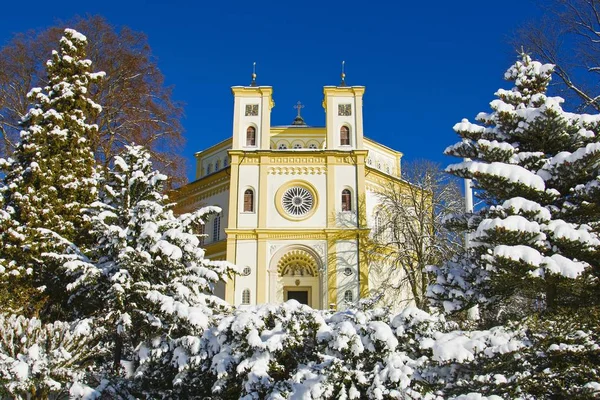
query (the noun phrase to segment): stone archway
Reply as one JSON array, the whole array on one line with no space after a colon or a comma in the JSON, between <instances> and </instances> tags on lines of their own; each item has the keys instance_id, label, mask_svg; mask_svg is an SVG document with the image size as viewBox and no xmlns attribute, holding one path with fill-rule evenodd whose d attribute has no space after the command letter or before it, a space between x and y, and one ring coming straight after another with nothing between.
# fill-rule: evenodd
<instances>
[{"instance_id":1,"label":"stone archway","mask_svg":"<svg viewBox=\"0 0 600 400\"><path fill-rule=\"evenodd\" d=\"M269 301L273 303L278 303L293 299L310 306L314 308L322 308L321 299L322 295L321 274L321 263L319 258L313 250L306 246L300 246L296 245L282 248L276 253L271 260L270 271L270 297Z\"/></svg>"}]
</instances>

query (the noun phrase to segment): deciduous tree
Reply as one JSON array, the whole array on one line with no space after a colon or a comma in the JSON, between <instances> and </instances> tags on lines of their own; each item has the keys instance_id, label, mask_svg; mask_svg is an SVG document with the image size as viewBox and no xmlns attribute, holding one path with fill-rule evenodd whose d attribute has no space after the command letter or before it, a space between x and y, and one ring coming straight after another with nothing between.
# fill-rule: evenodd
<instances>
[{"instance_id":1,"label":"deciduous tree","mask_svg":"<svg viewBox=\"0 0 600 400\"><path fill-rule=\"evenodd\" d=\"M146 147L152 155L157 166L179 183L185 181L185 167L181 152L184 141L182 134L183 130L180 120L183 114L182 104L172 100L172 88L165 85L164 78L151 51L145 35L125 27L118 30L99 15L76 19L45 30L17 34L9 43L0 50L0 133L3 139L0 155L9 156L16 146L21 120L26 114L29 107L27 94L32 87L47 85L43 62L62 34L63 26L70 26L88 36L87 55L98 69L106 72L106 78L89 89L92 99L103 106L103 111L94 122L98 125L98 131L88 138L91 142L97 159L107 167L114 156L120 153L125 145L133 143Z\"/></svg>"},{"instance_id":2,"label":"deciduous tree","mask_svg":"<svg viewBox=\"0 0 600 400\"><path fill-rule=\"evenodd\" d=\"M425 268L429 265L438 264L448 260L462 250L463 242L461 236L450 231L444 224L444 219L448 216L461 212L464 208L462 195L455 179L443 171L440 166L430 161L423 160L404 164L403 171L404 184L392 183L381 188L377 195L379 203L376 213L372 237L367 248L369 252L374 254L373 262L399 271L399 280L389 279L380 286L382 291L400 290L404 293L410 293L410 298L418 308L427 308L427 288L430 282L429 275Z\"/></svg>"}]
</instances>

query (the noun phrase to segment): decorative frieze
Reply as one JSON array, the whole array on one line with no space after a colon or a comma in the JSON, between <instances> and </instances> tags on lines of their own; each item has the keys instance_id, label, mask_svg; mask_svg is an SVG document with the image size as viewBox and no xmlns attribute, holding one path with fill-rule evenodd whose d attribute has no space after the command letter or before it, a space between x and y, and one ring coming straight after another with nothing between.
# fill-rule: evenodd
<instances>
[{"instance_id":1,"label":"decorative frieze","mask_svg":"<svg viewBox=\"0 0 600 400\"><path fill-rule=\"evenodd\" d=\"M269 161L271 165L272 164L293 164L297 165L318 164L326 164L326 158L321 156L298 157L290 156L283 156L281 157L270 157Z\"/></svg>"},{"instance_id":2,"label":"decorative frieze","mask_svg":"<svg viewBox=\"0 0 600 400\"><path fill-rule=\"evenodd\" d=\"M268 174L273 175L325 175L327 171L327 167L321 167L299 166L292 166L288 167L268 167Z\"/></svg>"}]
</instances>

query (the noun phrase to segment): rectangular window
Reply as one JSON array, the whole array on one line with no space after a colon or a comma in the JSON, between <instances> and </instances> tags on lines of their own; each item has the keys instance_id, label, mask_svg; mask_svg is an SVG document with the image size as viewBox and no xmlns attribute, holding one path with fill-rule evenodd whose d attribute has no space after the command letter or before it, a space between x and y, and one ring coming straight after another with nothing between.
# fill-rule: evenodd
<instances>
[{"instance_id":1,"label":"rectangular window","mask_svg":"<svg viewBox=\"0 0 600 400\"><path fill-rule=\"evenodd\" d=\"M215 216L213 226L213 242L219 241L220 237L220 229L221 219L220 215L216 215L218 216Z\"/></svg>"}]
</instances>

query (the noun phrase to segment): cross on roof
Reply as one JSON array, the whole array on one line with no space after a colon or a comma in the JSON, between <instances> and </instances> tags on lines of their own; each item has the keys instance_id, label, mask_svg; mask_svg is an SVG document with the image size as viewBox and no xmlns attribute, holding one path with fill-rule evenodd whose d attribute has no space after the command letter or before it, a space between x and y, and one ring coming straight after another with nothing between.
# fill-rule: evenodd
<instances>
[{"instance_id":1,"label":"cross on roof","mask_svg":"<svg viewBox=\"0 0 600 400\"><path fill-rule=\"evenodd\" d=\"M296 105L293 108L297 109L298 113L297 117L301 117L301 109L305 107L299 100Z\"/></svg>"}]
</instances>

